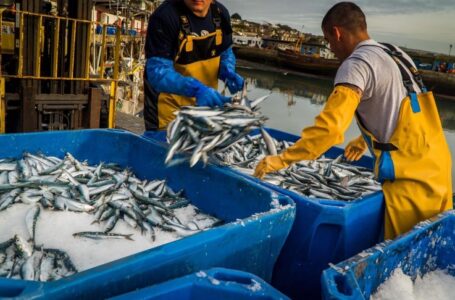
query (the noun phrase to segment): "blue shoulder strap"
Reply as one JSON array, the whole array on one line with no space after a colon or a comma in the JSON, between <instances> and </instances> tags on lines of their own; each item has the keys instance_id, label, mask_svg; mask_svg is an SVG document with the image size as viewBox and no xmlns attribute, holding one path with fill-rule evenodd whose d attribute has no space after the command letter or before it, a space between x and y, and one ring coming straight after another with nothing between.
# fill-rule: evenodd
<instances>
[{"instance_id":1,"label":"blue shoulder strap","mask_svg":"<svg viewBox=\"0 0 455 300\"><path fill-rule=\"evenodd\" d=\"M411 77L409 74L400 62L403 61L399 58L402 57L400 52L395 50L392 45L389 45L393 50L380 47L388 54L389 54L396 63L400 71L402 78L403 83L406 89L411 100L411 106L414 113L418 113L421 111L419 102L417 96L417 92L415 91ZM422 90L423 92L427 90L423 87ZM410 69L411 74L414 73ZM387 47L387 44L382 44ZM404 57L403 60L407 60ZM423 85L423 81L422 84Z\"/></svg>"},{"instance_id":2,"label":"blue shoulder strap","mask_svg":"<svg viewBox=\"0 0 455 300\"><path fill-rule=\"evenodd\" d=\"M419 72L414 65L403 56L401 52L397 51L397 50L393 45L386 43L380 43L389 49L392 53L395 56L402 62L411 73L412 74L414 79L419 87L422 91L423 92L427 92L427 90L424 84L421 76Z\"/></svg>"}]
</instances>

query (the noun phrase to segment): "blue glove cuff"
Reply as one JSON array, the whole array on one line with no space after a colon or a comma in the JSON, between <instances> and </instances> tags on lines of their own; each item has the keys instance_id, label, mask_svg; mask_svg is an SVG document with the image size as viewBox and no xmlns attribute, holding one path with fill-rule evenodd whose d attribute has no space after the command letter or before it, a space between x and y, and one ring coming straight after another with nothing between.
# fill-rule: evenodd
<instances>
[{"instance_id":1,"label":"blue glove cuff","mask_svg":"<svg viewBox=\"0 0 455 300\"><path fill-rule=\"evenodd\" d=\"M203 84L191 77L185 77L176 71L172 60L159 57L152 57L147 60L146 65L147 79L154 89L159 93L165 92L166 93L176 94L188 97L194 97Z\"/></svg>"},{"instance_id":2,"label":"blue glove cuff","mask_svg":"<svg viewBox=\"0 0 455 300\"><path fill-rule=\"evenodd\" d=\"M226 83L231 94L235 93L243 89L244 82L243 78L235 72L235 68L236 62L235 56L231 47L221 54L220 71L219 77Z\"/></svg>"},{"instance_id":3,"label":"blue glove cuff","mask_svg":"<svg viewBox=\"0 0 455 300\"><path fill-rule=\"evenodd\" d=\"M228 79L232 79L232 78L235 74L236 59L234 54L232 50L232 48L229 48L220 54L220 69L219 78L224 81Z\"/></svg>"}]
</instances>

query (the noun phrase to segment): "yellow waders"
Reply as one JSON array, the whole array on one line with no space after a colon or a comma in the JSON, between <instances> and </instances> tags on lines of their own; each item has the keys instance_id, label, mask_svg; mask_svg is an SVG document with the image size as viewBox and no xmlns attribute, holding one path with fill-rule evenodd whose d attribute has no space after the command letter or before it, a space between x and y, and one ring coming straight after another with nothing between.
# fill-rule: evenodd
<instances>
[{"instance_id":1,"label":"yellow waders","mask_svg":"<svg viewBox=\"0 0 455 300\"><path fill-rule=\"evenodd\" d=\"M213 88L217 91L218 87L218 75L220 58L219 56L214 58L196 62L187 65L175 64L174 66L177 72L178 72L184 76L192 77L198 80L205 85ZM174 112L178 110L183 106L194 106L196 103L196 99L173 94L164 93L160 93L158 99L158 108L159 130L166 129L167 125L175 118ZM191 37L189 38L195 39L195 37Z\"/></svg>"},{"instance_id":2,"label":"yellow waders","mask_svg":"<svg viewBox=\"0 0 455 300\"><path fill-rule=\"evenodd\" d=\"M411 72L423 92L419 95L413 90L411 78L402 65L398 64L403 77L403 81L410 95L402 101L396 128L388 143L380 143L374 137L363 125L357 115L357 120L364 137L375 159L375 173L379 181L383 183L383 190L386 204L385 217L385 239L391 239L410 230L417 223L453 207L452 200L451 155L444 134L434 98L432 92L427 92L418 73L405 59L390 48L386 51L396 62L401 61Z\"/></svg>"}]
</instances>

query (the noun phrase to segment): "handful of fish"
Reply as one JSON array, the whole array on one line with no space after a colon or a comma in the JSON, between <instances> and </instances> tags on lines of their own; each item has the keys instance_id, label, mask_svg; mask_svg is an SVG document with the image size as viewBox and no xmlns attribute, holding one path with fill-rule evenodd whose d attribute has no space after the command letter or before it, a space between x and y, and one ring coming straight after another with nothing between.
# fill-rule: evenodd
<instances>
[{"instance_id":1,"label":"handful of fish","mask_svg":"<svg viewBox=\"0 0 455 300\"><path fill-rule=\"evenodd\" d=\"M25 225L30 238L27 242L16 236L11 240L0 245L0 276L44 281L57 279L77 272L68 255L58 249L46 249L36 240L38 223L42 210L69 211L76 213L85 213L93 216L93 224L98 224L103 229L95 231L74 232L71 238L78 238L98 240L117 239L132 240L132 235L112 232L118 222L125 222L131 229L138 230L154 242L157 230L173 233L179 237L189 236L207 228L221 224L220 220L202 213L196 209L196 214L193 220L183 222L175 212L191 204L183 195L183 191L174 192L167 184L165 180L140 180L127 169L121 169L118 165L103 163L96 166L90 166L85 162L80 162L68 152L63 160L56 157L25 153L21 159L0 159L0 212L19 202L30 206L25 216ZM54 269L43 271L42 266L48 268L52 259ZM24 267L25 273L21 273Z\"/></svg>"},{"instance_id":2,"label":"handful of fish","mask_svg":"<svg viewBox=\"0 0 455 300\"><path fill-rule=\"evenodd\" d=\"M350 201L381 190L381 185L374 178L374 174L369 169L352 165L344 161L344 157L342 155L334 159L322 157L317 160L311 161L302 161L292 165L288 168L277 172L266 175L263 180L281 187L311 198L344 200ZM268 155L275 155L283 151L293 143L283 141L280 142L272 138L266 131L261 128L261 134L253 137L247 136L236 143L229 148L219 152L215 153L214 157L218 162L232 167L247 174L253 175L255 167L261 159Z\"/></svg>"},{"instance_id":3,"label":"handful of fish","mask_svg":"<svg viewBox=\"0 0 455 300\"><path fill-rule=\"evenodd\" d=\"M177 116L174 121L170 123L167 129L167 140L170 145L165 161L166 164L170 163L176 153L183 152L191 152L190 167L194 166L201 159L206 164L210 155L226 148L248 134L251 130L262 126L267 118L257 112L257 105L268 97L268 95L252 101L243 98L239 104L234 103L227 104L222 108L196 107L192 106L184 107L176 113Z\"/></svg>"}]
</instances>

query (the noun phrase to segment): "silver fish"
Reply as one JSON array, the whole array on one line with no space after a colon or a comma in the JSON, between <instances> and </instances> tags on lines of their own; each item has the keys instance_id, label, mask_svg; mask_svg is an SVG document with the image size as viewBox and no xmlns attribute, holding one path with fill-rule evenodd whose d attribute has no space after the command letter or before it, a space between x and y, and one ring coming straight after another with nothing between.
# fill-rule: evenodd
<instances>
[{"instance_id":1,"label":"silver fish","mask_svg":"<svg viewBox=\"0 0 455 300\"><path fill-rule=\"evenodd\" d=\"M26 215L25 220L26 226L31 239L33 244L35 244L36 228L36 226L41 210L40 206L41 205L37 204L29 210Z\"/></svg>"},{"instance_id":2,"label":"silver fish","mask_svg":"<svg viewBox=\"0 0 455 300\"><path fill-rule=\"evenodd\" d=\"M273 139L267 131L262 127L261 126L260 130L263 138L267 147L270 156L271 155L276 155L278 154L275 143Z\"/></svg>"},{"instance_id":3,"label":"silver fish","mask_svg":"<svg viewBox=\"0 0 455 300\"><path fill-rule=\"evenodd\" d=\"M78 212L89 212L95 209L94 208L94 207L90 205L83 203L78 202L62 196L58 196L55 201L55 207L61 210L68 210Z\"/></svg>"},{"instance_id":4,"label":"silver fish","mask_svg":"<svg viewBox=\"0 0 455 300\"><path fill-rule=\"evenodd\" d=\"M133 241L134 240L130 237L134 234L124 234L114 233L108 232L110 233L102 232L80 232L72 234L75 237L80 237L99 240L97 239L125 239Z\"/></svg>"}]
</instances>

